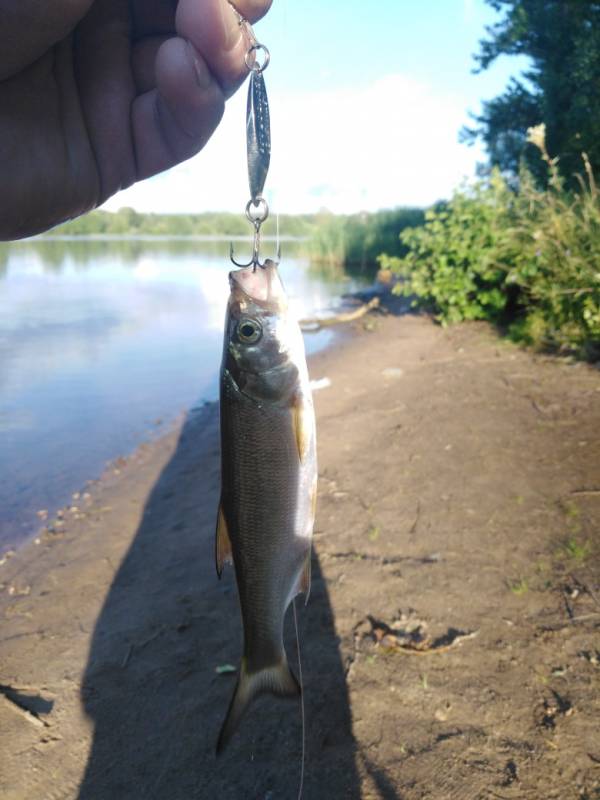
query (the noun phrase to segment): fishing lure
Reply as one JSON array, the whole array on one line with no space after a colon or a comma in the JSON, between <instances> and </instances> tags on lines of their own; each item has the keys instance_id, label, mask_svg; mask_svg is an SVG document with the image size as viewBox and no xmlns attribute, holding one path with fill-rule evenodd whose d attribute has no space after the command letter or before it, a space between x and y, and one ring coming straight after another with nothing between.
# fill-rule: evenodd
<instances>
[{"instance_id":1,"label":"fishing lure","mask_svg":"<svg viewBox=\"0 0 600 800\"><path fill-rule=\"evenodd\" d=\"M230 258L237 267L252 267L254 271L259 267L265 266L260 260L260 228L269 216L269 208L266 200L262 195L270 163L271 145L269 105L263 73L270 64L270 53L264 45L258 42L249 23L234 9L239 18L239 22L245 29L251 44L245 56L245 63L250 72L246 114L246 134L248 174L250 197L245 210L246 216L254 228L254 237L252 258L246 263L240 263L234 259L232 243L230 247ZM279 244L275 263L280 261L280 251ZM263 60L259 61L261 55Z\"/></svg>"}]
</instances>

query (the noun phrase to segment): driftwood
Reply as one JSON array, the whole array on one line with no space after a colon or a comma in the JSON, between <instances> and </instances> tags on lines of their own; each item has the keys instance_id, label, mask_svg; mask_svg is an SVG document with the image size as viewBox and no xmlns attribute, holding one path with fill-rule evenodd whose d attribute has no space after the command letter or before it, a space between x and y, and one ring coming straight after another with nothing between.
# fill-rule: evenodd
<instances>
[{"instance_id":1,"label":"driftwood","mask_svg":"<svg viewBox=\"0 0 600 800\"><path fill-rule=\"evenodd\" d=\"M298 321L303 332L316 332L325 327L329 327L337 324L355 321L374 309L379 307L380 301L378 297L374 297L367 303L354 310L340 313L332 317L320 318L309 318Z\"/></svg>"}]
</instances>

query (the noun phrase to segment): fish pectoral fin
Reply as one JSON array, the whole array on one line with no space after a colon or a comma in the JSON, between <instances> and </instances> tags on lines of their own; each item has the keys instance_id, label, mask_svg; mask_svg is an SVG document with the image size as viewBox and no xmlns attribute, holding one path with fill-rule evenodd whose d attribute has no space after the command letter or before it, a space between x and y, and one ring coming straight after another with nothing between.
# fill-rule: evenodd
<instances>
[{"instance_id":1,"label":"fish pectoral fin","mask_svg":"<svg viewBox=\"0 0 600 800\"><path fill-rule=\"evenodd\" d=\"M297 582L295 594L302 593L305 595L305 605L308 601L311 585L311 554L310 551L306 557L302 571Z\"/></svg>"},{"instance_id":2,"label":"fish pectoral fin","mask_svg":"<svg viewBox=\"0 0 600 800\"><path fill-rule=\"evenodd\" d=\"M225 516L223 510L222 503L220 503L219 508L217 522L215 542L215 549L216 569L218 577L221 578L223 567L225 563L232 563L232 549Z\"/></svg>"},{"instance_id":3,"label":"fish pectoral fin","mask_svg":"<svg viewBox=\"0 0 600 800\"><path fill-rule=\"evenodd\" d=\"M246 658L242 659L239 679L217 742L216 752L218 756L225 748L238 727L243 716L253 699L262 693L270 693L285 697L295 697L301 695L301 689L296 678L291 671L285 655L279 663L253 673L248 672L246 665Z\"/></svg>"},{"instance_id":4,"label":"fish pectoral fin","mask_svg":"<svg viewBox=\"0 0 600 800\"><path fill-rule=\"evenodd\" d=\"M293 403L293 420L295 437L300 461L303 465L308 454L311 442L313 427L313 413L308 400L300 393L295 395Z\"/></svg>"}]
</instances>

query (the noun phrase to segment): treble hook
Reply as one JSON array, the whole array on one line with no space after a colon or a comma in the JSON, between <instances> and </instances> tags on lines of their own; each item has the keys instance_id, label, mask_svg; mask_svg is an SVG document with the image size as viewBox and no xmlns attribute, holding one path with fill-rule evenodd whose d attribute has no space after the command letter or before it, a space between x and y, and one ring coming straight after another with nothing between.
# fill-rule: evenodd
<instances>
[{"instance_id":1,"label":"treble hook","mask_svg":"<svg viewBox=\"0 0 600 800\"><path fill-rule=\"evenodd\" d=\"M248 263L241 263L234 259L234 248L233 243L230 243L230 259L234 265L243 268L252 266L255 272L257 267L265 268L266 260L260 262L260 229L262 224L268 216L269 210L266 201L263 197L258 197L256 201L251 199L246 206L246 215L248 219L252 224L254 228L253 247L252 256ZM281 256L281 250L280 243L278 240L276 263L279 263ZM252 206L257 209L252 213Z\"/></svg>"}]
</instances>

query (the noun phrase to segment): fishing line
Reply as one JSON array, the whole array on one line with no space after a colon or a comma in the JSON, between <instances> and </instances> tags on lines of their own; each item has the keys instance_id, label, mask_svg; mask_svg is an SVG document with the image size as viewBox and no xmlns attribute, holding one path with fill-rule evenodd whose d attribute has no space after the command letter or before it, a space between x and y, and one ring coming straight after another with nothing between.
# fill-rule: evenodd
<instances>
[{"instance_id":1,"label":"fishing line","mask_svg":"<svg viewBox=\"0 0 600 800\"><path fill-rule=\"evenodd\" d=\"M296 604L296 598L294 598L292 603L293 607L293 613L297 648L298 666L299 680L301 691L301 695L300 699L301 703L302 739L302 744L301 767L299 788L298 795L298 800L302 798L305 769L306 741L305 707L304 698L304 691L302 671L300 645Z\"/></svg>"}]
</instances>

